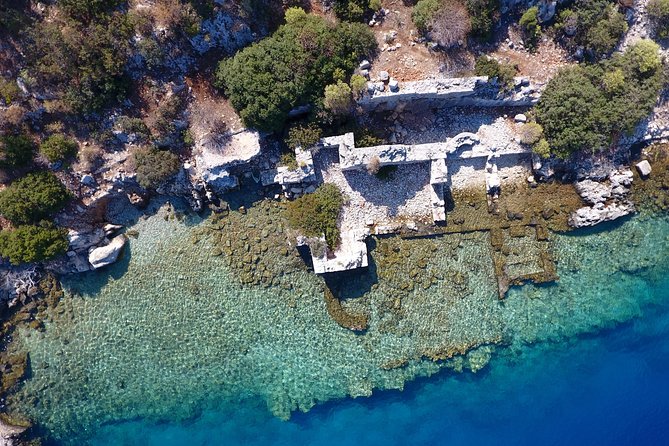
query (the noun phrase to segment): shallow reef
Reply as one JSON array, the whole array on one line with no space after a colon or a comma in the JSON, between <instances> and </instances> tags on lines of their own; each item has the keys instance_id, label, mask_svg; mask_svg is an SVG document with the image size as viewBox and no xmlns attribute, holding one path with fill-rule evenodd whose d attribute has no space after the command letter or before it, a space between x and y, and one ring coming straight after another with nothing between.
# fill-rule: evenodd
<instances>
[{"instance_id":1,"label":"shallow reef","mask_svg":"<svg viewBox=\"0 0 669 446\"><path fill-rule=\"evenodd\" d=\"M645 293L645 283L659 281L669 272L669 221L665 214L645 214L603 228L566 234L554 233L572 203L543 204L518 217L511 205L500 206L499 225L482 230L447 233L429 237L374 237L370 242L370 267L362 272L322 278L311 273L290 243L293 236L281 216L281 203L266 200L241 211L223 210L206 221L192 216L173 218L165 209L135 225L125 258L109 269L64 279L65 295L43 309L42 332L21 324L15 330L14 352L30 354L31 377L8 400L11 410L28 415L60 442L79 445L102 424L139 417L150 420L187 419L232 400L261 399L276 416L287 419L294 410L306 411L320 402L347 396L369 396L374 389L402 389L405 382L447 368L455 372L482 370L498 350L519 344L575 338L640 316L648 305L667 297ZM516 286L510 281L506 299L499 300L498 256L502 256L509 277L527 277L542 271L559 276L557 283ZM485 206L467 205L475 211L489 213ZM537 216L550 207L554 211L549 217Z\"/></svg>"}]
</instances>

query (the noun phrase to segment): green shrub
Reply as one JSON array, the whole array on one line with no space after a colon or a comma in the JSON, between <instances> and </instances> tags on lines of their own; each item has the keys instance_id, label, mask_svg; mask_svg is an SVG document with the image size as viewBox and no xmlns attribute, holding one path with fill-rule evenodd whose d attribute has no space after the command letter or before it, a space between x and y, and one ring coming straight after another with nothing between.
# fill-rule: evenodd
<instances>
[{"instance_id":1,"label":"green shrub","mask_svg":"<svg viewBox=\"0 0 669 446\"><path fill-rule=\"evenodd\" d=\"M631 65L642 75L655 72L661 67L661 61L658 56L660 48L658 44L648 39L644 39L639 41L634 45L629 48L626 54L630 59Z\"/></svg>"},{"instance_id":2,"label":"green shrub","mask_svg":"<svg viewBox=\"0 0 669 446\"><path fill-rule=\"evenodd\" d=\"M370 10L370 3L366 0L334 0L333 8L337 17L343 21L354 22L358 22L363 20L365 16Z\"/></svg>"},{"instance_id":3,"label":"green shrub","mask_svg":"<svg viewBox=\"0 0 669 446\"><path fill-rule=\"evenodd\" d=\"M579 150L597 151L614 145L622 135L631 133L638 124L652 111L663 83L663 76L656 44L642 40L631 47L623 54L616 54L612 58L595 65L570 67L561 71L549 82L536 108L538 122L543 126L545 135L552 152L561 157L566 157ZM623 84L619 82L622 73Z\"/></svg>"},{"instance_id":4,"label":"green shrub","mask_svg":"<svg viewBox=\"0 0 669 446\"><path fill-rule=\"evenodd\" d=\"M507 90L513 89L514 84L514 78L517 72L517 70L515 66L508 64L501 64L496 60L485 55L482 55L475 60L475 74L478 76L486 76L490 78L496 78L502 87Z\"/></svg>"},{"instance_id":5,"label":"green shrub","mask_svg":"<svg viewBox=\"0 0 669 446\"><path fill-rule=\"evenodd\" d=\"M522 144L532 145L539 142L543 135L543 128L540 124L533 122L522 124L520 131L520 140Z\"/></svg>"},{"instance_id":6,"label":"green shrub","mask_svg":"<svg viewBox=\"0 0 669 446\"><path fill-rule=\"evenodd\" d=\"M470 16L471 24L471 32L473 36L486 40L490 39L492 37L492 33L500 15L500 4L499 0L466 0L466 6Z\"/></svg>"},{"instance_id":7,"label":"green shrub","mask_svg":"<svg viewBox=\"0 0 669 446\"><path fill-rule=\"evenodd\" d=\"M384 144L384 139L379 137L370 129L365 127L355 131L355 143L356 147L371 147Z\"/></svg>"},{"instance_id":8,"label":"green shrub","mask_svg":"<svg viewBox=\"0 0 669 446\"><path fill-rule=\"evenodd\" d=\"M15 181L0 193L0 214L16 225L34 223L46 218L61 210L69 200L70 196L65 187L57 177L49 172L38 172L29 174Z\"/></svg>"},{"instance_id":9,"label":"green shrub","mask_svg":"<svg viewBox=\"0 0 669 446\"><path fill-rule=\"evenodd\" d=\"M178 156L170 151L153 148L144 147L133 150L132 157L132 163L134 167L138 183L143 187L147 189L156 189L171 177L175 175L179 170L180 164Z\"/></svg>"},{"instance_id":10,"label":"green shrub","mask_svg":"<svg viewBox=\"0 0 669 446\"><path fill-rule=\"evenodd\" d=\"M610 0L576 0L569 8L560 12L556 28L563 33L564 38L570 48L584 47L586 55L594 59L598 59L609 54L614 48L627 30L627 24L623 15L618 9L618 5Z\"/></svg>"},{"instance_id":11,"label":"green shrub","mask_svg":"<svg viewBox=\"0 0 669 446\"><path fill-rule=\"evenodd\" d=\"M325 88L323 105L326 109L337 115L346 115L350 113L352 100L352 92L350 86L343 82L340 81L335 84L327 85Z\"/></svg>"},{"instance_id":12,"label":"green shrub","mask_svg":"<svg viewBox=\"0 0 669 446\"><path fill-rule=\"evenodd\" d=\"M78 21L88 21L104 14L119 6L124 1L120 0L59 0L58 3L59 7L66 13Z\"/></svg>"},{"instance_id":13,"label":"green shrub","mask_svg":"<svg viewBox=\"0 0 669 446\"><path fill-rule=\"evenodd\" d=\"M30 23L29 15L27 13L29 10L29 5L27 1L22 1L8 2L4 1L0 3L0 33L6 31L11 34L17 34Z\"/></svg>"},{"instance_id":14,"label":"green shrub","mask_svg":"<svg viewBox=\"0 0 669 446\"><path fill-rule=\"evenodd\" d=\"M647 12L652 20L657 34L661 38L665 38L669 36L669 0L650 0L647 6Z\"/></svg>"},{"instance_id":15,"label":"green shrub","mask_svg":"<svg viewBox=\"0 0 669 446\"><path fill-rule=\"evenodd\" d=\"M381 0L369 0L368 5L369 9L370 9L375 12L377 12L381 10L382 8L382 4Z\"/></svg>"},{"instance_id":16,"label":"green shrub","mask_svg":"<svg viewBox=\"0 0 669 446\"><path fill-rule=\"evenodd\" d=\"M419 0L412 10L412 21L420 33L425 33L429 30L434 19L440 7L440 0Z\"/></svg>"},{"instance_id":17,"label":"green shrub","mask_svg":"<svg viewBox=\"0 0 669 446\"><path fill-rule=\"evenodd\" d=\"M33 142L27 137L23 135L7 135L5 136L0 136L0 167L7 168L18 168L27 166L32 161L34 148Z\"/></svg>"},{"instance_id":18,"label":"green shrub","mask_svg":"<svg viewBox=\"0 0 669 446\"><path fill-rule=\"evenodd\" d=\"M286 210L289 223L293 228L302 231L303 235L310 237L318 237L325 235L326 241L329 247L333 249L337 247L340 242L340 235L337 223L344 201L344 196L337 186L330 184L324 184L311 194L306 194L299 198L289 203Z\"/></svg>"},{"instance_id":19,"label":"green shrub","mask_svg":"<svg viewBox=\"0 0 669 446\"><path fill-rule=\"evenodd\" d=\"M333 83L335 70L339 68L348 74L352 73L360 58L374 50L377 46L375 38L366 25L350 23L331 24L319 17L307 14L297 8L290 8L286 14L287 23L281 27L271 36L238 52L235 56L220 63L216 75L216 85L223 89L247 126L267 131L276 131L283 128L289 111L296 106L315 101L322 95L326 85Z\"/></svg>"},{"instance_id":20,"label":"green shrub","mask_svg":"<svg viewBox=\"0 0 669 446\"><path fill-rule=\"evenodd\" d=\"M20 96L21 92L15 80L7 80L0 78L0 99L4 101L6 105L10 105L14 100Z\"/></svg>"},{"instance_id":21,"label":"green shrub","mask_svg":"<svg viewBox=\"0 0 669 446\"><path fill-rule=\"evenodd\" d=\"M322 132L320 128L314 124L308 124L306 125L297 125L290 128L288 132L288 136L286 142L289 147L293 149L300 147L304 149L308 149L315 145L321 140Z\"/></svg>"},{"instance_id":22,"label":"green shrub","mask_svg":"<svg viewBox=\"0 0 669 446\"><path fill-rule=\"evenodd\" d=\"M532 148L533 152L540 156L542 158L549 158L551 154L551 149L547 140L543 138L534 144Z\"/></svg>"},{"instance_id":23,"label":"green shrub","mask_svg":"<svg viewBox=\"0 0 669 446\"><path fill-rule=\"evenodd\" d=\"M52 163L73 157L77 154L78 145L75 140L68 138L61 134L57 134L51 136L42 142L40 146L40 153L43 155Z\"/></svg>"},{"instance_id":24,"label":"green shrub","mask_svg":"<svg viewBox=\"0 0 669 446\"><path fill-rule=\"evenodd\" d=\"M620 93L624 90L625 86L625 78L623 70L619 68L604 73L602 80L603 86L605 91L610 94L615 94Z\"/></svg>"},{"instance_id":25,"label":"green shrub","mask_svg":"<svg viewBox=\"0 0 669 446\"><path fill-rule=\"evenodd\" d=\"M40 85L49 85L66 107L71 111L88 113L100 109L110 101L122 99L126 94L129 84L125 71L130 52L129 39L134 33L126 14L118 13L96 16L94 20L81 22L65 18L58 20L38 22L28 33L30 48L27 57L31 71ZM76 5L79 0L71 0L72 5Z\"/></svg>"},{"instance_id":26,"label":"green shrub","mask_svg":"<svg viewBox=\"0 0 669 446\"><path fill-rule=\"evenodd\" d=\"M297 161L295 152L290 152L282 153L279 161L279 165L284 166L291 170L295 170L299 167Z\"/></svg>"},{"instance_id":27,"label":"green shrub","mask_svg":"<svg viewBox=\"0 0 669 446\"><path fill-rule=\"evenodd\" d=\"M538 16L539 10L537 6L533 6L526 11L522 16L519 22L519 24L523 32L525 45L529 48L532 49L536 48L541 34L541 27L539 23Z\"/></svg>"},{"instance_id":28,"label":"green shrub","mask_svg":"<svg viewBox=\"0 0 669 446\"><path fill-rule=\"evenodd\" d=\"M355 98L358 99L363 96L363 95L367 89L367 82L366 78L358 74L351 75L351 78L349 83L352 92Z\"/></svg>"},{"instance_id":29,"label":"green shrub","mask_svg":"<svg viewBox=\"0 0 669 446\"><path fill-rule=\"evenodd\" d=\"M590 51L598 58L611 52L627 30L628 26L626 22L623 14L618 11L616 5L609 5L606 9L605 16L595 24L596 25L587 32L584 44L586 49Z\"/></svg>"},{"instance_id":30,"label":"green shrub","mask_svg":"<svg viewBox=\"0 0 669 446\"><path fill-rule=\"evenodd\" d=\"M44 223L38 226L30 225L20 226L13 230L6 230L0 231L0 257L7 259L14 265L24 263L28 263L51 259L66 252L68 247L67 232L65 229L55 227L51 224Z\"/></svg>"}]
</instances>

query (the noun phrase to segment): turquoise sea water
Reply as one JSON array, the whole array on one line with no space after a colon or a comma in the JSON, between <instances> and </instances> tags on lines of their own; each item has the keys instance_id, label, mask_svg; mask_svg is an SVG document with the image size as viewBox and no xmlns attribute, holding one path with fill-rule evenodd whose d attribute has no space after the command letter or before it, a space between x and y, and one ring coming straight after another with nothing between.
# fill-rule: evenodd
<instances>
[{"instance_id":1,"label":"turquoise sea water","mask_svg":"<svg viewBox=\"0 0 669 446\"><path fill-rule=\"evenodd\" d=\"M369 331L359 335L340 327L326 315L320 280L304 270L290 273L291 289L242 287L205 241L195 244L188 242L199 222L164 221L161 214L140 222L126 259L106 272L77 277L66 284L70 291L45 333L23 332L18 342L31 354L32 377L10 403L38 420L54 444L128 445L344 444L354 442L379 444L667 444L664 434L669 430L669 385L665 377L669 359L669 221L665 218L639 217L595 231L553 237L561 280L556 285L515 287L503 303L497 301L491 264L487 259L487 233L416 243L415 248L432 250L427 270L460 270L467 276L469 285L458 294L446 279L426 289L418 288L401 299L402 312L388 313L382 284L371 288L365 301L371 314ZM477 338L484 344L468 355L437 363L421 358L422 352L451 346L454 340L475 344ZM402 367L384 366L402 359Z\"/></svg>"}]
</instances>

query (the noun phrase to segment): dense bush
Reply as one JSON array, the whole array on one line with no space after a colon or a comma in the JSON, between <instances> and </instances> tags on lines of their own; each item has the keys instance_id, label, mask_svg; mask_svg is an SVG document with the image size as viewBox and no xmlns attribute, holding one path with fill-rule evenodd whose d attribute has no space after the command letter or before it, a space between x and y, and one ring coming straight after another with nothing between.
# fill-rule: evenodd
<instances>
[{"instance_id":1,"label":"dense bush","mask_svg":"<svg viewBox=\"0 0 669 446\"><path fill-rule=\"evenodd\" d=\"M217 72L217 85L223 89L247 126L269 131L281 130L289 111L296 106L313 101L321 96L326 85L333 83L335 70L339 68L350 74L362 56L371 52L376 48L376 40L366 25L347 23L334 25L317 16L308 15L298 8L291 8L286 13L286 24L282 26L271 36L238 52L235 56L220 63Z\"/></svg>"},{"instance_id":2,"label":"dense bush","mask_svg":"<svg viewBox=\"0 0 669 446\"><path fill-rule=\"evenodd\" d=\"M23 135L7 135L5 136L0 136L0 167L5 168L18 168L27 166L32 161L34 148L33 142L27 137Z\"/></svg>"},{"instance_id":3,"label":"dense bush","mask_svg":"<svg viewBox=\"0 0 669 446\"><path fill-rule=\"evenodd\" d=\"M519 22L519 24L523 32L525 46L532 50L537 47L541 33L541 27L539 23L538 16L539 10L537 6L533 6L526 11L522 16Z\"/></svg>"},{"instance_id":4,"label":"dense bush","mask_svg":"<svg viewBox=\"0 0 669 446\"><path fill-rule=\"evenodd\" d=\"M288 136L286 140L287 145L292 149L299 147L307 149L318 143L322 135L322 132L320 128L314 124L309 124L307 125L299 125L291 127L288 132Z\"/></svg>"},{"instance_id":5,"label":"dense bush","mask_svg":"<svg viewBox=\"0 0 669 446\"><path fill-rule=\"evenodd\" d=\"M647 6L647 11L654 24L657 35L661 38L669 37L669 0L650 0Z\"/></svg>"},{"instance_id":6,"label":"dense bush","mask_svg":"<svg viewBox=\"0 0 669 446\"><path fill-rule=\"evenodd\" d=\"M49 172L38 172L29 174L22 178L15 181L0 193L0 213L14 224L25 224L34 223L46 218L62 209L70 198L70 196L65 187L57 177Z\"/></svg>"},{"instance_id":7,"label":"dense bush","mask_svg":"<svg viewBox=\"0 0 669 446\"><path fill-rule=\"evenodd\" d=\"M64 12L79 21L89 21L106 13L123 3L123 0L59 0L58 5Z\"/></svg>"},{"instance_id":8,"label":"dense bush","mask_svg":"<svg viewBox=\"0 0 669 446\"><path fill-rule=\"evenodd\" d=\"M561 157L566 157L575 152L584 149L597 151L614 145L621 136L631 133L639 122L650 113L656 101L663 82L663 75L658 51L659 47L653 41L643 40L629 48L626 52L594 65L570 67L563 70L550 81L536 108L538 122L543 126L546 138L552 152Z\"/></svg>"},{"instance_id":9,"label":"dense bush","mask_svg":"<svg viewBox=\"0 0 669 446\"><path fill-rule=\"evenodd\" d=\"M127 90L128 81L124 71L130 52L129 40L133 32L125 13L102 14L90 12L90 17L96 17L91 21L80 21L65 17L60 20L39 22L29 33L31 49L28 56L33 75L39 84L50 88L57 93L65 106L72 111L87 112L99 109L109 101L123 98ZM79 18L80 11L74 6L73 13ZM73 6L78 4L78 0L71 0ZM97 11L96 7L91 6L91 11ZM80 12L88 17L88 12Z\"/></svg>"},{"instance_id":10,"label":"dense bush","mask_svg":"<svg viewBox=\"0 0 669 446\"><path fill-rule=\"evenodd\" d=\"M6 230L0 231L0 257L7 259L14 265L51 259L65 252L68 248L67 231L46 223L38 226L32 225L28 225L20 226L13 230Z\"/></svg>"},{"instance_id":11,"label":"dense bush","mask_svg":"<svg viewBox=\"0 0 669 446\"><path fill-rule=\"evenodd\" d=\"M73 157L77 154L77 150L78 146L76 141L61 134L57 134L49 137L40 144L40 153L43 155L52 163Z\"/></svg>"},{"instance_id":12,"label":"dense bush","mask_svg":"<svg viewBox=\"0 0 669 446\"><path fill-rule=\"evenodd\" d=\"M143 187L147 189L156 189L167 180L178 172L180 165L178 156L170 151L153 148L144 147L133 150L132 159L138 183Z\"/></svg>"},{"instance_id":13,"label":"dense bush","mask_svg":"<svg viewBox=\"0 0 669 446\"><path fill-rule=\"evenodd\" d=\"M598 59L610 53L614 48L627 30L627 24L623 15L618 9L618 5L610 0L576 0L569 8L560 12L557 27L562 33L568 45L574 48L581 47L585 50L587 56L593 59Z\"/></svg>"},{"instance_id":14,"label":"dense bush","mask_svg":"<svg viewBox=\"0 0 669 446\"><path fill-rule=\"evenodd\" d=\"M471 24L471 32L473 36L486 40L491 38L492 33L500 15L500 4L499 0L466 0L466 6L470 16Z\"/></svg>"},{"instance_id":15,"label":"dense bush","mask_svg":"<svg viewBox=\"0 0 669 446\"><path fill-rule=\"evenodd\" d=\"M510 64L503 63L501 64L496 60L485 55L483 55L475 60L475 74L478 76L486 76L490 78L496 78L501 86L505 89L511 89L514 85L514 76L516 75L517 71L516 67Z\"/></svg>"},{"instance_id":16,"label":"dense bush","mask_svg":"<svg viewBox=\"0 0 669 446\"><path fill-rule=\"evenodd\" d=\"M332 184L324 184L311 194L306 194L299 198L288 204L287 211L287 215L289 222L292 227L301 231L306 237L319 237L325 234L326 242L330 248L336 248L340 241L340 234L337 225L337 221L344 203L344 197L338 187Z\"/></svg>"}]
</instances>

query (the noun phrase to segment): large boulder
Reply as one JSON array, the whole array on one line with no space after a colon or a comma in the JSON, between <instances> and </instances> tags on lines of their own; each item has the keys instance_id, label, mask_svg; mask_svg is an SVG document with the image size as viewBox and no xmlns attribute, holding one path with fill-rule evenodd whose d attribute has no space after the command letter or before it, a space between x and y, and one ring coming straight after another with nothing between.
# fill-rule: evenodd
<instances>
[{"instance_id":1,"label":"large boulder","mask_svg":"<svg viewBox=\"0 0 669 446\"><path fill-rule=\"evenodd\" d=\"M73 251L86 251L91 247L97 245L102 242L105 236L104 229L97 228L91 231L81 231L69 230L68 235L69 249Z\"/></svg>"},{"instance_id":2,"label":"large boulder","mask_svg":"<svg viewBox=\"0 0 669 446\"><path fill-rule=\"evenodd\" d=\"M113 263L117 260L127 241L126 235L121 234L115 237L106 245L92 249L89 253L88 261L95 270Z\"/></svg>"}]
</instances>

